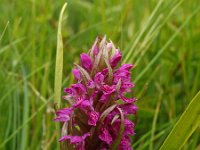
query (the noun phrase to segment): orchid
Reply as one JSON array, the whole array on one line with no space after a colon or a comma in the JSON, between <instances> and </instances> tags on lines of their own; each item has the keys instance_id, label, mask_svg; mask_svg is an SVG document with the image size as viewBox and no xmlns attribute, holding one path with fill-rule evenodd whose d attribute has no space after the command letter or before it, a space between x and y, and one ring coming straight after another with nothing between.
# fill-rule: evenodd
<instances>
[{"instance_id":1,"label":"orchid","mask_svg":"<svg viewBox=\"0 0 200 150\"><path fill-rule=\"evenodd\" d=\"M83 53L80 55L81 65L75 64L75 67L72 71L77 83L72 85L68 88L65 88L64 91L67 95L63 97L70 105L70 107L64 108L56 111L57 116L54 120L62 123L61 137L59 141L69 145L70 142L70 148L80 150L103 150L112 149L115 147L120 150L127 150L131 149L131 138L135 133L134 129L135 125L129 118L130 115L135 115L138 108L135 104L136 98L129 98L125 95L131 92L134 85L131 81L131 70L134 66L130 64L124 64L120 66L120 62L122 58L122 55L119 49L115 48L114 43L106 41L106 37L101 38L97 37L92 47L88 53Z\"/></svg>"}]
</instances>

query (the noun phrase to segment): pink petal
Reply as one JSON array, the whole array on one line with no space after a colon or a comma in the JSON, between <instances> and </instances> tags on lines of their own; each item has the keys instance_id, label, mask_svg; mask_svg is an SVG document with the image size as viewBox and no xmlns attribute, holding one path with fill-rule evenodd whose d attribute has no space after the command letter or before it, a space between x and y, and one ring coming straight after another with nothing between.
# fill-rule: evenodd
<instances>
[{"instance_id":1,"label":"pink petal","mask_svg":"<svg viewBox=\"0 0 200 150\"><path fill-rule=\"evenodd\" d=\"M85 139L89 136L90 136L90 133L86 133L82 136L78 136L66 135L60 138L59 142L61 142L65 140L68 140L69 139L71 144L74 144L84 142Z\"/></svg>"},{"instance_id":2,"label":"pink petal","mask_svg":"<svg viewBox=\"0 0 200 150\"><path fill-rule=\"evenodd\" d=\"M121 97L124 102L131 103L135 102L137 99L135 98L128 98L124 96L121 96Z\"/></svg>"},{"instance_id":3,"label":"pink petal","mask_svg":"<svg viewBox=\"0 0 200 150\"><path fill-rule=\"evenodd\" d=\"M72 72L76 80L81 80L82 77L81 76L80 70L78 69L73 69Z\"/></svg>"},{"instance_id":4,"label":"pink petal","mask_svg":"<svg viewBox=\"0 0 200 150\"><path fill-rule=\"evenodd\" d=\"M99 72L95 75L94 80L94 82L97 84L103 84L104 80L104 75L100 72Z\"/></svg>"},{"instance_id":5,"label":"pink petal","mask_svg":"<svg viewBox=\"0 0 200 150\"><path fill-rule=\"evenodd\" d=\"M110 63L110 64L113 69L116 65L117 67L117 65L121 59L122 57L122 55L121 54L118 50L115 55L111 58Z\"/></svg>"},{"instance_id":6,"label":"pink petal","mask_svg":"<svg viewBox=\"0 0 200 150\"><path fill-rule=\"evenodd\" d=\"M70 120L70 117L69 116L61 115L63 116L59 116L54 119L55 122L66 122Z\"/></svg>"},{"instance_id":7,"label":"pink petal","mask_svg":"<svg viewBox=\"0 0 200 150\"><path fill-rule=\"evenodd\" d=\"M131 141L129 137L123 137L121 140L121 141L119 145L119 149L117 150L132 150L131 143Z\"/></svg>"},{"instance_id":8,"label":"pink petal","mask_svg":"<svg viewBox=\"0 0 200 150\"><path fill-rule=\"evenodd\" d=\"M96 124L99 118L99 113L95 111L90 111L88 114L89 119L88 120L88 124L94 126L96 126Z\"/></svg>"},{"instance_id":9,"label":"pink petal","mask_svg":"<svg viewBox=\"0 0 200 150\"><path fill-rule=\"evenodd\" d=\"M103 94L100 99L99 101L100 101L104 103L105 103L109 100L110 96L109 94Z\"/></svg>"},{"instance_id":10,"label":"pink petal","mask_svg":"<svg viewBox=\"0 0 200 150\"><path fill-rule=\"evenodd\" d=\"M133 65L131 64L124 64L119 68L122 69L130 71L133 67Z\"/></svg>"},{"instance_id":11,"label":"pink petal","mask_svg":"<svg viewBox=\"0 0 200 150\"><path fill-rule=\"evenodd\" d=\"M89 71L91 71L93 66L92 60L91 59L89 55L84 53L82 53L81 56L81 63L82 67Z\"/></svg>"},{"instance_id":12,"label":"pink petal","mask_svg":"<svg viewBox=\"0 0 200 150\"><path fill-rule=\"evenodd\" d=\"M59 122L65 122L70 120L70 116L73 110L72 108L63 108L65 109L61 109L57 111L56 112L57 117L54 119L54 121Z\"/></svg>"},{"instance_id":13,"label":"pink petal","mask_svg":"<svg viewBox=\"0 0 200 150\"><path fill-rule=\"evenodd\" d=\"M91 89L95 88L95 84L94 81L90 80L87 82L87 87Z\"/></svg>"},{"instance_id":14,"label":"pink petal","mask_svg":"<svg viewBox=\"0 0 200 150\"><path fill-rule=\"evenodd\" d=\"M75 93L74 89L70 88L64 88L64 92L65 92L70 95L74 95Z\"/></svg>"},{"instance_id":15,"label":"pink petal","mask_svg":"<svg viewBox=\"0 0 200 150\"><path fill-rule=\"evenodd\" d=\"M114 90L116 90L114 86L112 86L104 85L102 88L104 94L112 94L112 93L116 91Z\"/></svg>"},{"instance_id":16,"label":"pink petal","mask_svg":"<svg viewBox=\"0 0 200 150\"><path fill-rule=\"evenodd\" d=\"M96 56L98 54L99 50L98 46L96 44L94 47L94 55Z\"/></svg>"},{"instance_id":17,"label":"pink petal","mask_svg":"<svg viewBox=\"0 0 200 150\"><path fill-rule=\"evenodd\" d=\"M135 114L138 108L138 107L131 103L126 103L128 104L123 104L119 106L122 110L123 110L124 114Z\"/></svg>"},{"instance_id":18,"label":"pink petal","mask_svg":"<svg viewBox=\"0 0 200 150\"><path fill-rule=\"evenodd\" d=\"M111 135L108 130L109 129L107 129L103 127L102 129L101 127L101 131L99 137L98 135L99 139L100 139L108 144L111 144L112 140L113 140Z\"/></svg>"},{"instance_id":19,"label":"pink petal","mask_svg":"<svg viewBox=\"0 0 200 150\"><path fill-rule=\"evenodd\" d=\"M72 84L71 88L75 90L76 94L76 96L80 96L86 94L86 89L84 85L80 83L76 83L78 84Z\"/></svg>"}]
</instances>

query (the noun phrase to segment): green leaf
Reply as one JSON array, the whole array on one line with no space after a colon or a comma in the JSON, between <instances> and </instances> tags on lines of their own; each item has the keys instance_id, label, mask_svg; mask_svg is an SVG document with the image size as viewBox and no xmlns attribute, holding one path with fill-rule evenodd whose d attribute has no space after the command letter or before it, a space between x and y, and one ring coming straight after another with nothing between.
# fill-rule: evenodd
<instances>
[{"instance_id":1,"label":"green leaf","mask_svg":"<svg viewBox=\"0 0 200 150\"><path fill-rule=\"evenodd\" d=\"M181 149L181 148L186 142L195 130L196 130L200 123L200 90L192 100L180 118L168 136L161 147L160 150L176 150Z\"/></svg>"}]
</instances>

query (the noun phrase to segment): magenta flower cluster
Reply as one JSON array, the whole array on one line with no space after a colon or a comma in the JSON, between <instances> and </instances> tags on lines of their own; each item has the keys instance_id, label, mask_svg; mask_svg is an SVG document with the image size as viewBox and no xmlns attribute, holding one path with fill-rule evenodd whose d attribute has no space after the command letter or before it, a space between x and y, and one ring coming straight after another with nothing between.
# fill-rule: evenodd
<instances>
[{"instance_id":1,"label":"magenta flower cluster","mask_svg":"<svg viewBox=\"0 0 200 150\"><path fill-rule=\"evenodd\" d=\"M64 108L55 112L57 116L54 120L62 123L62 128L60 142L66 142L67 145L73 149L80 150L103 150L112 149L113 146L120 150L131 150L131 136L135 134L134 129L134 123L128 117L136 113L137 108L133 103L137 100L134 98L127 98L126 93L132 92L131 88L135 86L131 81L131 73L130 71L134 65L126 64L119 65L122 55L112 42L107 42L105 37L101 38L97 37L93 45L88 54L82 53L80 57L81 61L81 65L75 64L75 69L72 70L74 76L77 82L76 84L72 84L70 88L65 88L64 92L68 94L63 98L69 103L70 107Z\"/></svg>"}]
</instances>

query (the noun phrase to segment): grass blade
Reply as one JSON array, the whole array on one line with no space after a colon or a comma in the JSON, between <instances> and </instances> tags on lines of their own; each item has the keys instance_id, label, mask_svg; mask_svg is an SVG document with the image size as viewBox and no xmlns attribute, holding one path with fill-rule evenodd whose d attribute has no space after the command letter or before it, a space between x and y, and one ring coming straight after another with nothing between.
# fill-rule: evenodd
<instances>
[{"instance_id":1,"label":"grass blade","mask_svg":"<svg viewBox=\"0 0 200 150\"><path fill-rule=\"evenodd\" d=\"M58 106L59 108L60 104L61 94L62 80L63 64L63 50L62 33L61 31L62 27L62 22L64 11L67 5L67 3L65 3L62 8L61 12L60 13L58 26L57 41L57 46L56 59L55 76L54 86L55 98L54 96L55 102Z\"/></svg>"},{"instance_id":2,"label":"grass blade","mask_svg":"<svg viewBox=\"0 0 200 150\"><path fill-rule=\"evenodd\" d=\"M158 102L156 108L153 120L152 124L151 137L149 148L149 150L153 150L153 143L154 145L153 141L154 142L156 127L157 121L159 112L160 112L161 99L161 95L160 93L160 97Z\"/></svg>"},{"instance_id":3,"label":"grass blade","mask_svg":"<svg viewBox=\"0 0 200 150\"><path fill-rule=\"evenodd\" d=\"M181 148L186 142L195 130L196 130L200 123L200 90L192 100L180 118L168 136L161 147L160 150L176 150L181 149Z\"/></svg>"},{"instance_id":4,"label":"grass blade","mask_svg":"<svg viewBox=\"0 0 200 150\"><path fill-rule=\"evenodd\" d=\"M23 74L24 82L24 99L23 114L23 123L25 124L28 119L29 115L29 100L28 96L29 94L28 87L28 83L26 77L25 79L26 75L26 71L24 65L22 65L22 71L24 75ZM27 125L25 125L22 130L21 141L21 148L19 149L24 150L25 150L28 142L29 136L28 137L29 133L29 126Z\"/></svg>"},{"instance_id":5,"label":"grass blade","mask_svg":"<svg viewBox=\"0 0 200 150\"><path fill-rule=\"evenodd\" d=\"M1 35L0 36L0 41L1 41L4 35L9 24L9 21L8 21Z\"/></svg>"},{"instance_id":6,"label":"grass blade","mask_svg":"<svg viewBox=\"0 0 200 150\"><path fill-rule=\"evenodd\" d=\"M62 24L63 16L65 9L67 5L67 3L65 3L62 8L60 13L58 26L57 41L57 45L56 60L55 73L54 90L55 95L54 96L55 104L56 104L59 109L60 107L61 94L62 82L63 65L63 47L62 34L61 30L62 28ZM58 124L56 124L57 136L57 140L60 132L60 129Z\"/></svg>"}]
</instances>

